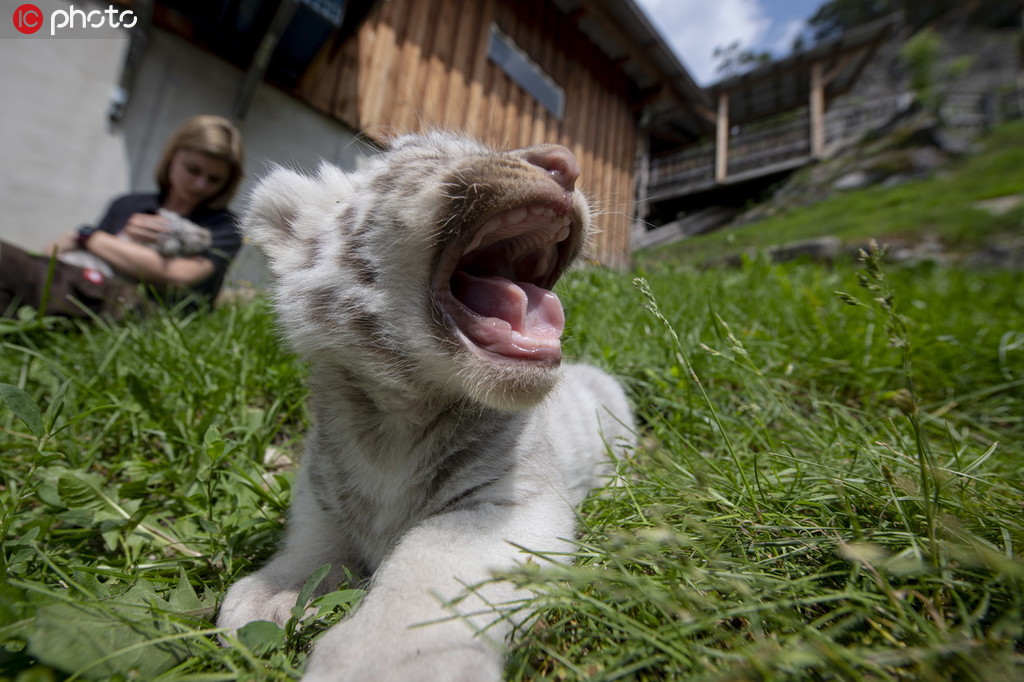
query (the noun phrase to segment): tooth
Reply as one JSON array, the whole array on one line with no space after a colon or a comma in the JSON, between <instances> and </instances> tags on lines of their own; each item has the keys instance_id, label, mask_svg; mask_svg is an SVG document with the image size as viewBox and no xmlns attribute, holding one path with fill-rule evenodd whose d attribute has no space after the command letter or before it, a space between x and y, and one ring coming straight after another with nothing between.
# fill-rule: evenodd
<instances>
[{"instance_id":1,"label":"tooth","mask_svg":"<svg viewBox=\"0 0 1024 682\"><path fill-rule=\"evenodd\" d=\"M523 221L526 217L528 213L528 209L525 207L520 207L510 211L503 216L502 221L506 227L511 226Z\"/></svg>"},{"instance_id":2,"label":"tooth","mask_svg":"<svg viewBox=\"0 0 1024 682\"><path fill-rule=\"evenodd\" d=\"M477 249L481 244L486 232L488 232L486 225L475 234L473 239L469 245L465 249L463 253L468 253Z\"/></svg>"},{"instance_id":3,"label":"tooth","mask_svg":"<svg viewBox=\"0 0 1024 682\"><path fill-rule=\"evenodd\" d=\"M537 278L544 276L549 272L554 253L554 249L544 249L541 256L538 259L534 269L533 276Z\"/></svg>"}]
</instances>

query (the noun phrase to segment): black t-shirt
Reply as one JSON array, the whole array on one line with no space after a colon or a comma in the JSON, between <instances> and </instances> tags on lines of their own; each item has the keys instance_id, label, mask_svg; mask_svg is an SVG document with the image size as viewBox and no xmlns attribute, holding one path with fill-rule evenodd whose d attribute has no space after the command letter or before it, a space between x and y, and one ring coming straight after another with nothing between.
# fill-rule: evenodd
<instances>
[{"instance_id":1,"label":"black t-shirt","mask_svg":"<svg viewBox=\"0 0 1024 682\"><path fill-rule=\"evenodd\" d=\"M190 291L206 299L212 304L221 287L229 265L241 247L242 240L236 229L235 217L229 210L200 207L192 213L183 217L198 225L211 231L212 241L210 248L199 255L209 259L214 265L214 273L204 281L192 287ZM157 214L161 205L160 196L155 193L128 194L114 200L97 226L98 229L113 234L120 233L130 216L136 213ZM180 299L186 291L171 296L170 299Z\"/></svg>"}]
</instances>

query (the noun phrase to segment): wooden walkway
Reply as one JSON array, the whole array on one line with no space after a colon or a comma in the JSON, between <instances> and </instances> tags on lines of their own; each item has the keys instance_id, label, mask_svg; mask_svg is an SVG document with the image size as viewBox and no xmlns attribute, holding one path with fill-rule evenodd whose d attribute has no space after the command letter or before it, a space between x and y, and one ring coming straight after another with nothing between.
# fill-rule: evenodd
<instances>
[{"instance_id":1,"label":"wooden walkway","mask_svg":"<svg viewBox=\"0 0 1024 682\"><path fill-rule=\"evenodd\" d=\"M893 97L855 106L837 108L824 115L824 138L821 150L815 153L811 131L811 118L807 106L771 121L732 129L728 137L728 147L723 155L717 142L709 142L651 159L648 193L648 200L658 201L699 193L718 187L733 185L795 169L831 154L838 148L868 131L879 127L909 105L908 98Z\"/></svg>"}]
</instances>

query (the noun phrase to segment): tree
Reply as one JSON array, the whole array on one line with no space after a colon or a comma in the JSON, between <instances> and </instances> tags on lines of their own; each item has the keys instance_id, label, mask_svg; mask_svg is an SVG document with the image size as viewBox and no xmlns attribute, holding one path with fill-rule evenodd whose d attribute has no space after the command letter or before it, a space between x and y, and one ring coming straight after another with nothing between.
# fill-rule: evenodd
<instances>
[{"instance_id":1,"label":"tree","mask_svg":"<svg viewBox=\"0 0 1024 682\"><path fill-rule=\"evenodd\" d=\"M903 44L900 53L907 67L910 79L910 85L922 107L933 114L941 120L942 105L947 93L947 84L963 75L970 67L974 57L965 55L940 66L940 57L944 49L942 36L928 26L918 32Z\"/></svg>"},{"instance_id":2,"label":"tree","mask_svg":"<svg viewBox=\"0 0 1024 682\"><path fill-rule=\"evenodd\" d=\"M723 78L728 78L754 69L772 62L772 55L766 51L757 52L749 49L741 49L741 42L737 40L726 46L717 46L713 52L713 58L717 61L716 72Z\"/></svg>"},{"instance_id":3,"label":"tree","mask_svg":"<svg viewBox=\"0 0 1024 682\"><path fill-rule=\"evenodd\" d=\"M820 42L834 38L849 29L887 15L895 11L898 0L830 0L819 7L817 11L808 21L808 25L816 42Z\"/></svg>"}]
</instances>

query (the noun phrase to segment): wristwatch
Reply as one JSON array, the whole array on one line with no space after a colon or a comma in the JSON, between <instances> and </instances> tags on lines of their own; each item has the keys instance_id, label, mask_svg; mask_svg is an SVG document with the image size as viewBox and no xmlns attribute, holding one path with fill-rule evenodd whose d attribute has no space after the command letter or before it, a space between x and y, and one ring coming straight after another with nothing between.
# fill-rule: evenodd
<instances>
[{"instance_id":1,"label":"wristwatch","mask_svg":"<svg viewBox=\"0 0 1024 682\"><path fill-rule=\"evenodd\" d=\"M76 239L77 244L80 249L86 250L86 245L91 236L97 231L96 227L86 225L79 228L77 232Z\"/></svg>"}]
</instances>

